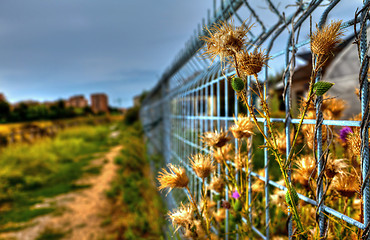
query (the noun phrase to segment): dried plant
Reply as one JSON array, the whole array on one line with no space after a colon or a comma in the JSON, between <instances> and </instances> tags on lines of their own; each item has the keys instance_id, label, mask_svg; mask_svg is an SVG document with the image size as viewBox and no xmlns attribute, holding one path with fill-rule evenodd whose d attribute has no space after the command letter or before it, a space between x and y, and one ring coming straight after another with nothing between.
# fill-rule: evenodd
<instances>
[{"instance_id":1,"label":"dried plant","mask_svg":"<svg viewBox=\"0 0 370 240\"><path fill-rule=\"evenodd\" d=\"M167 169L162 169L162 172L159 173L158 180L160 184L159 189L160 190L162 190L167 188L169 189L168 193L169 192L174 188L184 188L188 187L189 180L187 175L185 169L181 167L177 167L171 164L168 165L169 171L165 170Z\"/></svg>"},{"instance_id":2,"label":"dried plant","mask_svg":"<svg viewBox=\"0 0 370 240\"><path fill-rule=\"evenodd\" d=\"M224 146L225 146L226 143L232 139L226 135L228 135L228 132L223 132L223 130L222 129L219 133L216 129L214 132L205 132L202 138L202 141L208 145L212 147L216 147L220 148Z\"/></svg>"},{"instance_id":3,"label":"dried plant","mask_svg":"<svg viewBox=\"0 0 370 240\"><path fill-rule=\"evenodd\" d=\"M332 54L334 49L336 48L339 43L341 43L341 37L343 36L343 32L341 30L341 25L342 21L332 21L330 24L325 26L321 28L317 27L316 31L312 34L311 39L311 49L312 53L319 56L324 55L324 56Z\"/></svg>"},{"instance_id":4,"label":"dried plant","mask_svg":"<svg viewBox=\"0 0 370 240\"><path fill-rule=\"evenodd\" d=\"M203 179L203 180L209 176L215 169L215 167L211 158L209 155L197 154L195 155L193 155L190 159L191 161L191 165L194 171L197 175L199 177Z\"/></svg>"},{"instance_id":5,"label":"dried plant","mask_svg":"<svg viewBox=\"0 0 370 240\"><path fill-rule=\"evenodd\" d=\"M218 148L214 151L213 156L217 163L223 163L223 161L227 161L233 159L234 157L234 148L232 144L229 143L220 148Z\"/></svg>"},{"instance_id":6,"label":"dried plant","mask_svg":"<svg viewBox=\"0 0 370 240\"><path fill-rule=\"evenodd\" d=\"M355 175L343 174L336 176L336 177L333 182L333 187L341 196L348 197L348 198L353 197L356 193L360 191L360 189L359 178Z\"/></svg>"},{"instance_id":7,"label":"dried plant","mask_svg":"<svg viewBox=\"0 0 370 240\"><path fill-rule=\"evenodd\" d=\"M335 176L340 175L346 174L349 167L349 165L346 159L332 159L332 154L330 154L328 158L326 166L325 171L326 176L330 179L333 179Z\"/></svg>"},{"instance_id":8,"label":"dried plant","mask_svg":"<svg viewBox=\"0 0 370 240\"><path fill-rule=\"evenodd\" d=\"M267 65L266 62L269 58L265 53L265 52L260 49L256 48L253 52L249 52L245 50L241 51L236 54L236 59L234 63L234 67L239 69L239 73L240 73L239 77L256 76L262 69L262 67Z\"/></svg>"},{"instance_id":9,"label":"dried plant","mask_svg":"<svg viewBox=\"0 0 370 240\"><path fill-rule=\"evenodd\" d=\"M195 173L201 180L201 196L196 199L189 190L187 177L184 169L175 168L170 164L170 173L163 169L158 179L161 185L159 189L186 188L191 206L183 205L177 210L169 214L170 218L177 229L182 228L184 236L194 239L217 239L211 232L211 225L221 228L224 224L227 209L230 217L229 221L238 226L234 230L241 238L250 237L251 227L248 216L254 214L261 216L258 211L250 213L249 199L263 195L264 187L264 181L254 180L251 189L249 189L251 162L250 156L251 138L256 128L265 141L263 148L267 148L278 164L282 178L279 183L286 186L286 191L275 191L271 196L271 204L279 206L289 210L295 223L295 238L300 239L309 239L309 235L317 234L310 221L314 221L314 218L302 218L300 212L308 210L314 214L314 207L306 208L299 203L298 191L314 194L317 174L317 162L313 154L307 154L307 150L312 151L317 140L315 136L315 124L303 124L304 119L316 119L316 105L313 101L327 92L333 84L326 82L315 82L320 70L325 64L327 59L341 41L341 22L333 22L314 32L311 36L311 49L313 56L313 67L307 95L300 104L300 120L290 138L290 149L287 149L287 139L284 133L278 131L271 119L270 110L263 89L263 83L259 83L258 74L267 65L267 61L271 58L262 49L256 47L251 51L247 50L247 34L253 25L249 26L244 24L239 27L225 21L217 24L207 29L209 35L200 38L206 42L204 55L212 60L219 56L221 61L221 69L226 61L235 69L236 74L232 80L231 85L235 91L239 100L248 108L249 116L239 115L234 120L234 124L227 130L205 132L201 138L208 148L209 153L192 155L190 159L191 165ZM349 170L353 169L349 161L332 154L326 159L325 178L329 180L325 185L331 192L335 191L347 198L352 198L359 189L359 183L357 175L349 174ZM320 105L325 119L339 119L342 115L345 108L344 100L328 97ZM353 133L347 130L340 133L341 139L346 142L355 156L359 152L359 137L354 129L350 128ZM246 84L248 76L254 76L256 84L254 89L248 86L250 91L257 95L261 104L259 108L247 101L247 93ZM296 145L299 141L300 135L304 136L307 148L296 150ZM327 132L334 129L322 126L322 140L326 141L328 137ZM266 135L256 116L263 118L269 134ZM222 208L217 209L211 200L209 191L213 193L213 201L222 201ZM228 135L229 130L233 135L237 144L229 143L231 139ZM290 165L295 165L293 169L293 184L290 180ZM337 194L329 199L334 204L337 199ZM220 165L219 171L215 171L216 167L212 161ZM205 185L211 176L209 186ZM264 168L259 173L264 176ZM241 218L247 219L246 224ZM226 185L229 191L224 190ZM249 190L253 193L250 197Z\"/></svg>"},{"instance_id":10,"label":"dried plant","mask_svg":"<svg viewBox=\"0 0 370 240\"><path fill-rule=\"evenodd\" d=\"M237 53L244 49L247 42L247 34L254 25L248 26L244 23L239 27L234 26L233 22L229 23L225 21L220 21L219 23L214 25L208 29L206 26L206 29L209 35L210 36L202 36L200 39L206 42L204 55L209 58L213 60L219 55L221 62L225 62L228 58L232 57Z\"/></svg>"},{"instance_id":11,"label":"dried plant","mask_svg":"<svg viewBox=\"0 0 370 240\"><path fill-rule=\"evenodd\" d=\"M234 120L235 124L229 128L235 138L239 139L244 138L248 138L254 134L253 131L254 125L251 120L251 119L241 114L238 117L238 119L235 118Z\"/></svg>"}]
</instances>

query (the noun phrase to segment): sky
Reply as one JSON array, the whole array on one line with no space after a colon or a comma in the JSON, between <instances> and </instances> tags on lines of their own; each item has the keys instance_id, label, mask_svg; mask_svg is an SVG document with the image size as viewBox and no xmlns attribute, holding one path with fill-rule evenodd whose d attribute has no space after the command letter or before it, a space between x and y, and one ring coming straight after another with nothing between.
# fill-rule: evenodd
<instances>
[{"instance_id":1,"label":"sky","mask_svg":"<svg viewBox=\"0 0 370 240\"><path fill-rule=\"evenodd\" d=\"M11 103L23 100L29 100L50 101L62 98L66 99L74 95L84 94L88 99L91 93L103 92L108 95L110 105L118 107L130 107L133 103L132 98L145 90L150 90L157 82L164 71L170 64L192 34L202 18L206 16L208 8L212 8L213 0L77 0L3 0L0 7L0 90ZM353 15L354 10L348 11L348 6L362 1L342 0L338 15Z\"/></svg>"},{"instance_id":2,"label":"sky","mask_svg":"<svg viewBox=\"0 0 370 240\"><path fill-rule=\"evenodd\" d=\"M11 103L32 99L42 101L66 98L78 94L84 94L88 99L91 93L104 92L109 96L109 105L127 107L133 104L132 98L143 91L151 89L156 83L166 67L170 64L191 34L196 26L206 14L207 8L212 6L212 1L186 0L103 0L55 0L51 1L39 0L10 0L1 2L0 13L0 90Z\"/></svg>"}]
</instances>

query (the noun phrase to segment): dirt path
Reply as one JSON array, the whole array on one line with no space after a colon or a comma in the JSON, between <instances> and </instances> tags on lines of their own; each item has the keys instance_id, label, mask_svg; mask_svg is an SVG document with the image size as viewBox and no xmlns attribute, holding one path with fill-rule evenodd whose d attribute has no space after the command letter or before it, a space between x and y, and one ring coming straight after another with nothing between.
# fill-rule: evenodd
<instances>
[{"instance_id":1,"label":"dirt path","mask_svg":"<svg viewBox=\"0 0 370 240\"><path fill-rule=\"evenodd\" d=\"M82 184L91 184L91 187L78 191L60 195L56 197L45 200L43 204L39 204L34 207L47 207L54 203L57 207L62 210L58 215L54 214L50 214L33 219L29 227L16 232L12 232L0 235L1 238L6 239L33 240L46 230L52 233L66 233L63 239L74 240L97 240L104 239L109 228L103 226L103 222L109 219L112 207L112 203L106 198L105 191L109 189L110 183L113 179L116 173L117 167L114 163L114 159L122 148L121 146L116 146L109 151L103 158L96 159L91 162L90 166L103 165L102 169L100 174L83 178L77 183Z\"/></svg>"}]
</instances>

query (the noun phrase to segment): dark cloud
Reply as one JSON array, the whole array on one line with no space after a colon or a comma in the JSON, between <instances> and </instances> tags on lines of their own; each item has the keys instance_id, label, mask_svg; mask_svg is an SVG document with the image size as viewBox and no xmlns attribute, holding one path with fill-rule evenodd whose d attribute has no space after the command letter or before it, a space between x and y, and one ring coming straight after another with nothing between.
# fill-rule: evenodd
<instances>
[{"instance_id":1,"label":"dark cloud","mask_svg":"<svg viewBox=\"0 0 370 240\"><path fill-rule=\"evenodd\" d=\"M152 1L118 0L82 0L57 0L53 1L35 0L3 1L0 12L0 92L4 92L11 101L18 101L22 99L54 99L80 93L89 94L96 91L108 93L111 99L124 99L124 106L132 105L130 97L154 86L160 75L181 48L190 35L197 24L206 13L206 9L212 2L192 0L183 1L167 0Z\"/></svg>"},{"instance_id":2,"label":"dark cloud","mask_svg":"<svg viewBox=\"0 0 370 240\"><path fill-rule=\"evenodd\" d=\"M185 0L55 0L51 1L41 0L13 0L11 1L2 1L0 11L0 92L4 92L12 102L24 99L30 99L51 100L80 93L88 95L93 92L105 92L110 95L112 105L114 99L122 98L124 107L132 104L131 97L155 85L162 73L169 65L193 32L202 17L206 16L207 9L212 6L213 1ZM353 1L342 1L339 6L331 16L352 18L355 8L362 3L357 0L355 5ZM273 52L281 50L286 44L285 40L281 45L278 41ZM257 10L262 11L261 2L251 2ZM280 4L285 11L284 5L292 1L283 0ZM274 67L272 60L270 68ZM301 35L308 36L308 32Z\"/></svg>"}]
</instances>

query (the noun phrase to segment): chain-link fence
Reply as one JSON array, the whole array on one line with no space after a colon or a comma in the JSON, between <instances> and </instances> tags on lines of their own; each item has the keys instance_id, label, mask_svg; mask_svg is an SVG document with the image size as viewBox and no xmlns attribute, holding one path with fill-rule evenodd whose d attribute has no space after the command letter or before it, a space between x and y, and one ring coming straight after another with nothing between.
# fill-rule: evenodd
<instances>
[{"instance_id":1,"label":"chain-link fence","mask_svg":"<svg viewBox=\"0 0 370 240\"><path fill-rule=\"evenodd\" d=\"M320 231L324 233L328 215L364 230L365 236L369 228L370 210L368 173L369 169L369 151L368 140L368 83L367 76L368 64L367 25L369 5L367 0L359 4L358 9L342 9L354 2L349 0L314 1L271 1L223 0L214 2L213 9L202 22L184 48L164 73L155 87L144 101L141 111L141 118L148 141L148 152L161 152L167 163L175 163L185 167L190 177L190 190L200 198L201 179L196 176L189 165L188 157L192 154L209 151L200 140L199 136L207 131L227 129L238 113L244 111L240 105L236 96L230 87L228 79L236 73L232 70L221 70L220 62L211 62L201 56L203 43L198 36L208 35L204 27L221 21L234 19L234 24L242 24L245 19L255 25L249 33L250 43L247 48L252 49L257 46L265 49L270 58L268 64L259 77L265 85L264 94L269 95L280 90L285 99L279 107L285 111L282 118L271 118L272 122L283 125L285 130L287 155L289 155L291 143L291 134L300 119L293 117L292 110L300 91L293 86L305 84L296 80L297 72L309 50L311 24L320 28L332 18L342 19L341 28L345 29L345 40L342 44L340 54L344 54L352 43L359 60L352 71L356 71L356 78L352 78L352 88L343 91L354 91L355 84L359 85L361 100L357 103L347 103L352 109L356 105L361 105L362 121L340 120L324 120L322 112L318 111L315 119L304 120L304 124L315 126L317 143L315 151L318 160L316 181L318 192L316 199L299 194L300 199L317 207ZM322 143L324 126L340 126L361 127L361 158L362 180L361 193L363 214L363 222L360 218L352 219L340 210L325 206L322 173L325 168L324 154L327 150ZM263 160L263 172L259 174L253 170L249 173L249 195L252 196L252 183L259 180L264 181L264 226L252 226L253 231L263 239L270 239L271 224L269 199L273 188L287 189L270 178L270 156L266 147L263 151ZM228 239L229 220L226 216L225 239ZM170 194L170 207L174 207L178 204ZM292 237L292 223L288 220L288 235ZM247 89L251 88L253 80L249 77ZM257 118L261 125L265 123L265 118ZM340 60L334 59L331 65L341 60L345 64L346 58ZM253 224L253 208L249 217ZM323 76L319 75L315 81L320 81ZM279 73L276 69L283 69L279 78ZM251 196L248 204L253 205ZM249 94L249 101L252 101L252 94ZM268 131L265 124L265 135ZM346 16L342 15L346 11Z\"/></svg>"}]
</instances>

